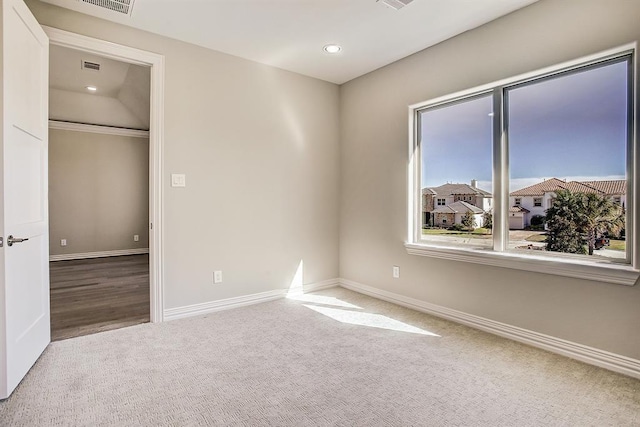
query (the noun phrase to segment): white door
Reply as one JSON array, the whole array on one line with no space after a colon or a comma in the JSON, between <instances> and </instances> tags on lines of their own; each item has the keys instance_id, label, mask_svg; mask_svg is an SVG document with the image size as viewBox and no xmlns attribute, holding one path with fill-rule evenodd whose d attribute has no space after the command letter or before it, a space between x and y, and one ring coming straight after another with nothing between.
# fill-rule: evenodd
<instances>
[{"instance_id":1,"label":"white door","mask_svg":"<svg viewBox=\"0 0 640 427\"><path fill-rule=\"evenodd\" d=\"M0 256L0 398L7 398L33 365L50 341L48 250L48 170L47 166L48 116L48 38L22 0L0 0L2 4L2 68L0 72L2 83L0 152L2 156L0 163L0 235L4 240ZM27 240L10 245L9 237Z\"/></svg>"}]
</instances>

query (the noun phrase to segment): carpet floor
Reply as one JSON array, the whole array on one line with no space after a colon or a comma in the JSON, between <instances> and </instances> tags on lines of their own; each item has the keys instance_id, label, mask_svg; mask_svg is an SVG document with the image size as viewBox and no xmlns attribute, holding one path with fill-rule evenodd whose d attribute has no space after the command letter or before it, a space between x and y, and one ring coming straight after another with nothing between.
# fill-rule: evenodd
<instances>
[{"instance_id":1,"label":"carpet floor","mask_svg":"<svg viewBox=\"0 0 640 427\"><path fill-rule=\"evenodd\" d=\"M335 287L321 292L159 324L145 324L52 343L10 398L0 403L0 426L196 426L200 425L277 426L640 426L640 381L476 330Z\"/></svg>"}]
</instances>

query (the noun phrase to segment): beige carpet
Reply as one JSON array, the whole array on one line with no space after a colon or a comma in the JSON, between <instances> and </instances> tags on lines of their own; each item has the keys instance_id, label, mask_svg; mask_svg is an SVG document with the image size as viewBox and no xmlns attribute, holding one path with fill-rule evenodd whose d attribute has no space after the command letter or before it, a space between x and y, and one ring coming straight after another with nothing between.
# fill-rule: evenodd
<instances>
[{"instance_id":1,"label":"beige carpet","mask_svg":"<svg viewBox=\"0 0 640 427\"><path fill-rule=\"evenodd\" d=\"M156 426L227 425L274 426L640 426L640 381L632 379L462 326L337 288L294 299L287 299L161 324L148 324L52 343L10 399L0 403L0 426Z\"/></svg>"}]
</instances>

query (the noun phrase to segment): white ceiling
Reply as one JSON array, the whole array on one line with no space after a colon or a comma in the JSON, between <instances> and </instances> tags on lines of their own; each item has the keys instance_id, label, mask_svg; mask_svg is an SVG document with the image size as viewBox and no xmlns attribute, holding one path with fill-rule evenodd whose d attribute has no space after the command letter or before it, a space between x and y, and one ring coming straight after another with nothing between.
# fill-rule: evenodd
<instances>
[{"instance_id":1,"label":"white ceiling","mask_svg":"<svg viewBox=\"0 0 640 427\"><path fill-rule=\"evenodd\" d=\"M149 129L150 96L150 68L126 63L60 46L50 45L49 68L49 109L50 119L82 123L140 129ZM96 71L80 67L83 60L100 64L100 70ZM86 86L95 86L98 91L92 92L87 90Z\"/></svg>"},{"instance_id":2,"label":"white ceiling","mask_svg":"<svg viewBox=\"0 0 640 427\"><path fill-rule=\"evenodd\" d=\"M134 0L131 16L116 13L76 0L43 0L144 30L277 67L339 84L343 83L535 2L536 0L416 0L398 11L392 9L375 0ZM322 48L329 43L340 44L344 50L336 55L326 54Z\"/></svg>"},{"instance_id":3,"label":"white ceiling","mask_svg":"<svg viewBox=\"0 0 640 427\"><path fill-rule=\"evenodd\" d=\"M79 51L54 45L50 45L50 77L49 84L50 88L81 93L89 93L85 87L92 86L97 88L96 95L112 97L117 97L132 65ZM100 71L80 68L83 60L101 64Z\"/></svg>"}]
</instances>

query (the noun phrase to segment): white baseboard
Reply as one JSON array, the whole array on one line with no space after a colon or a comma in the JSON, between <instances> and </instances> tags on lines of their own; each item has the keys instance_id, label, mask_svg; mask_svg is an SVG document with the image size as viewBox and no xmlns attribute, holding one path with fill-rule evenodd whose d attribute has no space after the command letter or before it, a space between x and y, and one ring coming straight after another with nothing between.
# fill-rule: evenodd
<instances>
[{"instance_id":1,"label":"white baseboard","mask_svg":"<svg viewBox=\"0 0 640 427\"><path fill-rule=\"evenodd\" d=\"M630 358L540 333L506 324L433 304L375 288L345 279L339 279L340 286L353 291L367 295L462 324L539 348L587 363L637 378L640 378L640 360Z\"/></svg>"},{"instance_id":2,"label":"white baseboard","mask_svg":"<svg viewBox=\"0 0 640 427\"><path fill-rule=\"evenodd\" d=\"M286 295L286 290L280 289L254 294L213 301L168 309L164 309L164 320L167 321L215 312L274 300L282 298Z\"/></svg>"},{"instance_id":3,"label":"white baseboard","mask_svg":"<svg viewBox=\"0 0 640 427\"><path fill-rule=\"evenodd\" d=\"M128 255L145 254L149 253L149 248L138 248L136 249L115 250L109 251L92 252L82 253L65 254L55 255L50 255L49 260L54 261L70 260L95 258L108 257Z\"/></svg>"},{"instance_id":4,"label":"white baseboard","mask_svg":"<svg viewBox=\"0 0 640 427\"><path fill-rule=\"evenodd\" d=\"M303 292L305 293L318 291L331 288L336 287L340 285L339 279L331 279L315 283L303 285Z\"/></svg>"},{"instance_id":5,"label":"white baseboard","mask_svg":"<svg viewBox=\"0 0 640 427\"><path fill-rule=\"evenodd\" d=\"M279 289L270 291L214 301L167 309L164 310L164 320L172 320L210 313L274 300L283 298L287 295L288 289ZM306 293L339 286L339 279L330 279L325 281L303 285L303 292Z\"/></svg>"}]
</instances>

